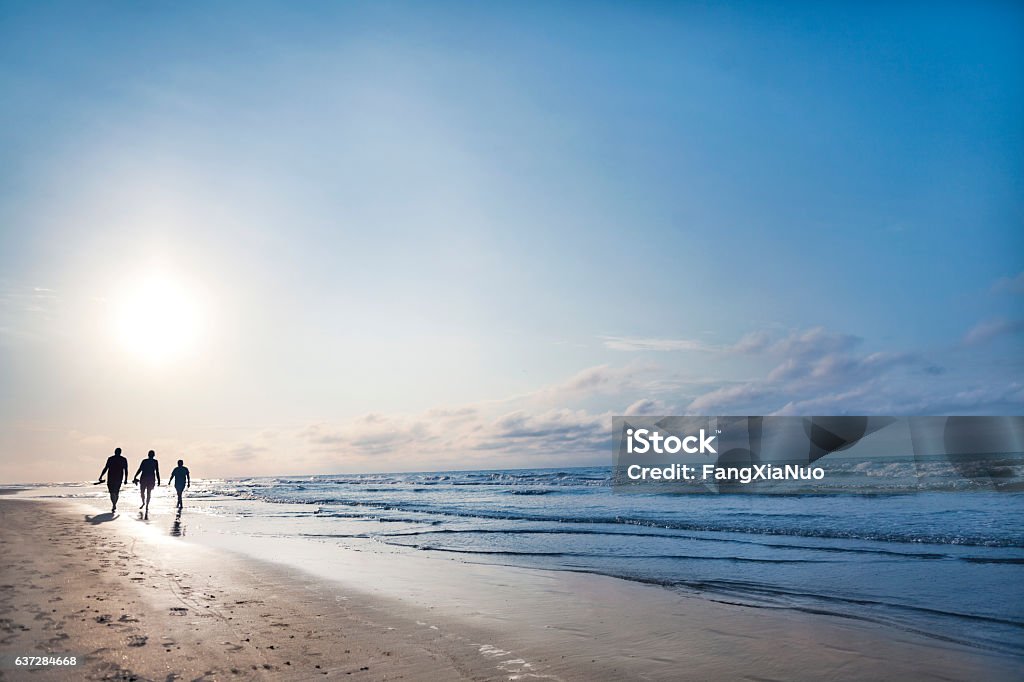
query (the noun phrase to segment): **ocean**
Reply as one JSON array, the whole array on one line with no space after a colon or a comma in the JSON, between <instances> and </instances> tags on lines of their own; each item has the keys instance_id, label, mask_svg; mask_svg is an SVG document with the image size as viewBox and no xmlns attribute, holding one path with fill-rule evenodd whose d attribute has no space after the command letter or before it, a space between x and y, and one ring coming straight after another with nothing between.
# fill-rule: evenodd
<instances>
[{"instance_id":1,"label":"ocean","mask_svg":"<svg viewBox=\"0 0 1024 682\"><path fill-rule=\"evenodd\" d=\"M611 467L275 477L196 481L187 495L188 508L176 532L187 535L187 517L198 514L233 519L231 533L303 538L344 548L373 546L465 561L602 574L759 609L792 609L878 623L948 641L1024 657L1024 491L951 490L944 477L900 470L907 463L846 464L844 492L817 494L625 494L613 492ZM106 491L91 487L68 492L71 497L101 497ZM1018 461L1010 465L1014 477L1024 471Z\"/></svg>"}]
</instances>

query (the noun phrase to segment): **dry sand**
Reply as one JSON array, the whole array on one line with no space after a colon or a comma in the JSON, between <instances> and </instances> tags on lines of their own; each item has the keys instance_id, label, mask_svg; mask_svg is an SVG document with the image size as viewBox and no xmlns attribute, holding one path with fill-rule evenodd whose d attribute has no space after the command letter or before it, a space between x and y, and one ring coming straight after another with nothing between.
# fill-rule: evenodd
<instances>
[{"instance_id":1,"label":"dry sand","mask_svg":"<svg viewBox=\"0 0 1024 682\"><path fill-rule=\"evenodd\" d=\"M410 586L438 585L436 610L420 599L401 600L369 592L366 575L334 580L171 538L155 537L128 515L86 514L72 504L11 499L0 499L0 654L75 654L85 662L74 670L2 670L0 679L177 680L291 679L426 680L552 679L559 680L669 679L674 680L748 679L752 680L1019 679L1019 661L873 625L817 615L725 605L606 577L476 566L465 570L450 562L431 573L426 563L391 557L391 575L407 573ZM462 604L473 604L472 594L481 595L473 610L451 609L452 584L462 584Z\"/></svg>"}]
</instances>

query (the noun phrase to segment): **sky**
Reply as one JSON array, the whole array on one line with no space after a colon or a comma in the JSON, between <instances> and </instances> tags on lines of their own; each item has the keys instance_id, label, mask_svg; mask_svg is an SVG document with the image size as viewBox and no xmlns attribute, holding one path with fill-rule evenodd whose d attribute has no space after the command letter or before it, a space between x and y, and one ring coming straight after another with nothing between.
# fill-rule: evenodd
<instances>
[{"instance_id":1,"label":"sky","mask_svg":"<svg viewBox=\"0 0 1024 682\"><path fill-rule=\"evenodd\" d=\"M93 480L115 445L134 463L152 448L165 460L184 458L196 477L609 464L612 414L1023 414L1024 394L1024 6L1009 2L946 3L538 2L510 3L0 2L0 442L0 482Z\"/></svg>"}]
</instances>

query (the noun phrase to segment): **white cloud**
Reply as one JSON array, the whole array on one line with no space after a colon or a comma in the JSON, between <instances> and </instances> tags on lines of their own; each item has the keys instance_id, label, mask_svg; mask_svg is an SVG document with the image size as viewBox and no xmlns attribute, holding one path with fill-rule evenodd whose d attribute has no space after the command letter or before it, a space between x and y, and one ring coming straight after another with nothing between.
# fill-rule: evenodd
<instances>
[{"instance_id":1,"label":"white cloud","mask_svg":"<svg viewBox=\"0 0 1024 682\"><path fill-rule=\"evenodd\" d=\"M1023 271L1012 277L1005 276L1000 278L992 285L992 293L1024 294L1024 271Z\"/></svg>"},{"instance_id":2,"label":"white cloud","mask_svg":"<svg viewBox=\"0 0 1024 682\"><path fill-rule=\"evenodd\" d=\"M721 387L704 394L691 401L687 409L688 414L708 415L729 413L730 409L741 408L770 396L774 393L769 384L762 382L748 382Z\"/></svg>"},{"instance_id":3,"label":"white cloud","mask_svg":"<svg viewBox=\"0 0 1024 682\"><path fill-rule=\"evenodd\" d=\"M784 333L754 332L714 351L718 359L753 373L749 378L729 381L704 361L700 380L673 369L638 362L596 365L526 393L459 405L441 405L408 414L371 412L357 417L306 424L241 425L206 427L219 434L211 439L186 442L160 440L144 443L166 458L184 457L198 477L360 471L432 470L599 464L607 461L611 414L884 414L1013 413L1024 407L1024 391L1019 377L1002 376L987 382L975 375L972 384L956 364L943 361L944 371L922 354L887 351L859 352L860 338L816 327ZM117 445L125 445L134 457L136 444L63 428L58 436L88 459ZM1013 323L999 321L978 327L969 336L975 343L1012 330Z\"/></svg>"},{"instance_id":4,"label":"white cloud","mask_svg":"<svg viewBox=\"0 0 1024 682\"><path fill-rule=\"evenodd\" d=\"M585 396L604 395L615 395L641 389L647 384L646 378L653 378L659 369L651 364L631 363L621 367L615 367L607 364L590 367L578 372L564 381L540 389L524 396L520 399L539 399L549 401L554 400L565 402Z\"/></svg>"},{"instance_id":5,"label":"white cloud","mask_svg":"<svg viewBox=\"0 0 1024 682\"><path fill-rule=\"evenodd\" d=\"M877 352L864 355L852 352L862 341L854 335L832 332L820 327L793 332L769 344L764 351L769 355L782 355L783 359L762 378L720 386L693 399L687 407L687 413L698 414L797 412L816 409L821 413L843 413L844 406L863 394L864 386L898 368L911 366L920 361L917 353Z\"/></svg>"},{"instance_id":6,"label":"white cloud","mask_svg":"<svg viewBox=\"0 0 1024 682\"><path fill-rule=\"evenodd\" d=\"M817 415L871 414L877 407L877 401L874 408L864 408L865 398L870 398L872 393L870 384L863 384L850 389L837 392L824 393L807 398L791 400L772 414L779 415L810 416ZM882 410L883 414L890 410Z\"/></svg>"},{"instance_id":7,"label":"white cloud","mask_svg":"<svg viewBox=\"0 0 1024 682\"><path fill-rule=\"evenodd\" d=\"M1024 331L1024 319L1010 320L1001 318L980 322L963 337L962 346L973 346L982 344L992 340L997 337L1016 333Z\"/></svg>"},{"instance_id":8,"label":"white cloud","mask_svg":"<svg viewBox=\"0 0 1024 682\"><path fill-rule=\"evenodd\" d=\"M929 391L910 386L903 381L888 381L883 378L863 383L845 390L823 393L791 401L774 413L788 415L836 414L890 414L921 415L944 414L1005 414L1018 413L1024 401L1024 385L1018 382L976 384L966 389L949 392L939 390Z\"/></svg>"},{"instance_id":9,"label":"white cloud","mask_svg":"<svg viewBox=\"0 0 1024 682\"><path fill-rule=\"evenodd\" d=\"M605 347L611 350L632 352L645 351L667 352L684 351L696 351L707 352L716 350L716 348L695 340L678 338L632 337L606 336L601 338Z\"/></svg>"},{"instance_id":10,"label":"white cloud","mask_svg":"<svg viewBox=\"0 0 1024 682\"><path fill-rule=\"evenodd\" d=\"M765 330L761 330L746 334L735 344L729 349L733 352L741 354L751 354L760 352L766 349L769 345L772 339L771 333Z\"/></svg>"},{"instance_id":11,"label":"white cloud","mask_svg":"<svg viewBox=\"0 0 1024 682\"><path fill-rule=\"evenodd\" d=\"M862 341L859 337L848 334L833 332L820 326L793 332L772 344L768 349L769 352L790 357L800 357L817 356L851 350Z\"/></svg>"},{"instance_id":12,"label":"white cloud","mask_svg":"<svg viewBox=\"0 0 1024 682\"><path fill-rule=\"evenodd\" d=\"M298 436L335 468L364 469L375 464L384 464L406 468L433 468L437 466L481 467L541 455L546 463L557 464L582 455L596 461L607 448L611 415L562 408L537 412L518 410L494 416L485 416L478 410L463 410L463 418L456 420L429 418L429 414L396 416L367 415L340 425L315 424L301 430Z\"/></svg>"},{"instance_id":13,"label":"white cloud","mask_svg":"<svg viewBox=\"0 0 1024 682\"><path fill-rule=\"evenodd\" d=\"M623 413L624 416L657 415L670 415L675 410L660 400L646 398L642 398L630 404Z\"/></svg>"},{"instance_id":14,"label":"white cloud","mask_svg":"<svg viewBox=\"0 0 1024 682\"><path fill-rule=\"evenodd\" d=\"M795 330L779 339L769 330L759 330L748 333L733 345L715 345L692 339L681 338L608 336L602 337L605 348L618 351L658 351L662 352L683 351L694 351L732 355L750 355L764 353L791 356L808 356L850 350L862 341L858 336L833 332L819 326L802 330Z\"/></svg>"}]
</instances>

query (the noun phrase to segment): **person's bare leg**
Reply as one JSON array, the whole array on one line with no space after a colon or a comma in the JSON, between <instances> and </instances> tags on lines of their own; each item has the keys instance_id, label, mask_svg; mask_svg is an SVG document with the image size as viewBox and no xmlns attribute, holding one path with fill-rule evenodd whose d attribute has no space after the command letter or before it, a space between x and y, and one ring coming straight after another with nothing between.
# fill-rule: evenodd
<instances>
[{"instance_id":1,"label":"person's bare leg","mask_svg":"<svg viewBox=\"0 0 1024 682\"><path fill-rule=\"evenodd\" d=\"M146 489L144 485L140 483L139 487L140 491L140 496L141 500L140 509L146 506Z\"/></svg>"},{"instance_id":2,"label":"person's bare leg","mask_svg":"<svg viewBox=\"0 0 1024 682\"><path fill-rule=\"evenodd\" d=\"M177 493L177 507L180 509L183 505L182 500L182 496L183 490L180 489L176 491Z\"/></svg>"}]
</instances>

